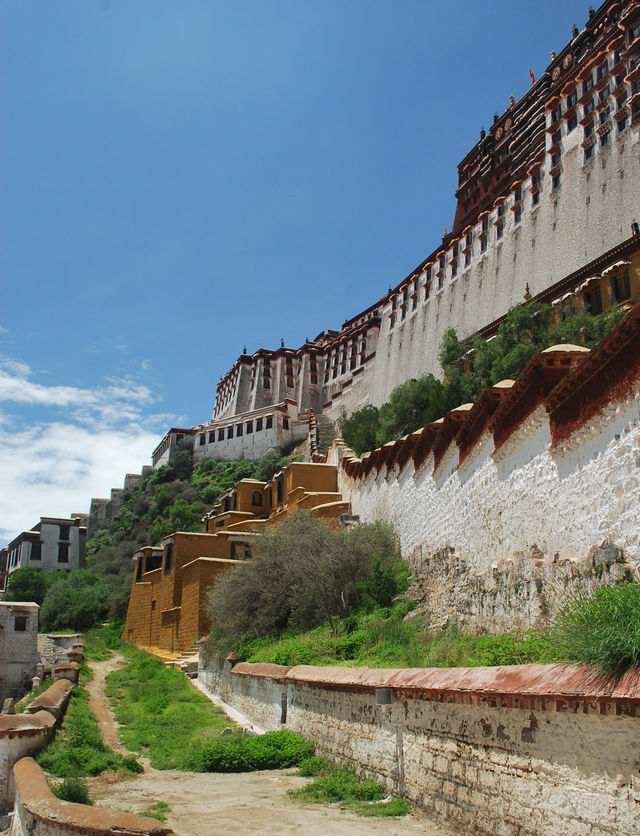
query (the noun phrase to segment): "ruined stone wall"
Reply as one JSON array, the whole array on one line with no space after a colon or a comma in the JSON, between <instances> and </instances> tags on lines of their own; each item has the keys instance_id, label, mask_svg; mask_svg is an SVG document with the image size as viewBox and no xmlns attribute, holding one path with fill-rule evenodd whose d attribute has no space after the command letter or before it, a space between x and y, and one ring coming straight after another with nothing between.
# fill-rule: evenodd
<instances>
[{"instance_id":1,"label":"ruined stone wall","mask_svg":"<svg viewBox=\"0 0 640 836\"><path fill-rule=\"evenodd\" d=\"M531 665L496 668L387 670L252 665L244 663L230 671L199 675L229 703L270 729L279 688L286 688L286 726L315 742L319 750L353 765L361 775L382 781L391 793L404 796L442 822L466 833L539 836L635 833L640 825L640 783L635 762L640 741L640 683L637 671L614 683L598 678L578 665ZM389 689L390 705L376 705L376 689Z\"/></svg>"}]
</instances>

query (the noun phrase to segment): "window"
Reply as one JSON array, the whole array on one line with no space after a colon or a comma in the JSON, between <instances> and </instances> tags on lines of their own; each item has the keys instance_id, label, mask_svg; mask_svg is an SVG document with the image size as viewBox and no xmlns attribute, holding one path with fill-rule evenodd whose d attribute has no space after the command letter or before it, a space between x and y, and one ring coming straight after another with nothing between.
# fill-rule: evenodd
<instances>
[{"instance_id":1,"label":"window","mask_svg":"<svg viewBox=\"0 0 640 836\"><path fill-rule=\"evenodd\" d=\"M243 435L243 426L242 424L238 424L236 427L236 437L239 437Z\"/></svg>"},{"instance_id":2,"label":"window","mask_svg":"<svg viewBox=\"0 0 640 836\"><path fill-rule=\"evenodd\" d=\"M224 439L224 431L225 430L221 429L219 430L218 431L218 436L217 440L219 441L223 441Z\"/></svg>"},{"instance_id":3,"label":"window","mask_svg":"<svg viewBox=\"0 0 640 836\"><path fill-rule=\"evenodd\" d=\"M273 426L273 417L271 416L267 416L265 420L265 429L271 429Z\"/></svg>"},{"instance_id":4,"label":"window","mask_svg":"<svg viewBox=\"0 0 640 836\"><path fill-rule=\"evenodd\" d=\"M294 384L293 379L292 377L287 377L286 380L286 384L287 388L293 388Z\"/></svg>"},{"instance_id":5,"label":"window","mask_svg":"<svg viewBox=\"0 0 640 836\"><path fill-rule=\"evenodd\" d=\"M236 511L238 507L238 498L237 491L233 491L235 492L232 495L232 507L234 511Z\"/></svg>"},{"instance_id":6,"label":"window","mask_svg":"<svg viewBox=\"0 0 640 836\"><path fill-rule=\"evenodd\" d=\"M521 209L519 206L514 212L514 225L516 225L520 223L521 219Z\"/></svg>"},{"instance_id":7,"label":"window","mask_svg":"<svg viewBox=\"0 0 640 836\"><path fill-rule=\"evenodd\" d=\"M439 264L440 270L444 270L445 266L445 257L446 256L442 255L439 260Z\"/></svg>"},{"instance_id":8,"label":"window","mask_svg":"<svg viewBox=\"0 0 640 836\"><path fill-rule=\"evenodd\" d=\"M557 144L561 142L561 131L559 128L557 131L552 134L551 140L551 144L552 146Z\"/></svg>"},{"instance_id":9,"label":"window","mask_svg":"<svg viewBox=\"0 0 640 836\"><path fill-rule=\"evenodd\" d=\"M414 310L417 308L417 304L418 300L417 301L417 296L414 296L412 302L412 310Z\"/></svg>"},{"instance_id":10,"label":"window","mask_svg":"<svg viewBox=\"0 0 640 836\"><path fill-rule=\"evenodd\" d=\"M617 129L618 133L620 133L624 131L626 127L626 116L621 119L617 121Z\"/></svg>"},{"instance_id":11,"label":"window","mask_svg":"<svg viewBox=\"0 0 640 836\"><path fill-rule=\"evenodd\" d=\"M585 117L587 116L594 110L595 106L595 101L592 99L591 101L584 105L583 110L583 116Z\"/></svg>"},{"instance_id":12,"label":"window","mask_svg":"<svg viewBox=\"0 0 640 836\"><path fill-rule=\"evenodd\" d=\"M609 97L610 93L610 85L607 85L604 89L600 91L598 95L599 101L599 103L602 103Z\"/></svg>"},{"instance_id":13,"label":"window","mask_svg":"<svg viewBox=\"0 0 640 836\"><path fill-rule=\"evenodd\" d=\"M69 563L69 543L58 543L58 563Z\"/></svg>"},{"instance_id":14,"label":"window","mask_svg":"<svg viewBox=\"0 0 640 836\"><path fill-rule=\"evenodd\" d=\"M263 381L263 387L266 389L270 389L270 380L266 378L264 378Z\"/></svg>"},{"instance_id":15,"label":"window","mask_svg":"<svg viewBox=\"0 0 640 836\"><path fill-rule=\"evenodd\" d=\"M504 224L501 222L497 224L496 229L496 235L497 239L501 239L503 235L504 229Z\"/></svg>"},{"instance_id":16,"label":"window","mask_svg":"<svg viewBox=\"0 0 640 836\"><path fill-rule=\"evenodd\" d=\"M289 429L289 419L285 417L282 422L284 431Z\"/></svg>"},{"instance_id":17,"label":"window","mask_svg":"<svg viewBox=\"0 0 640 836\"><path fill-rule=\"evenodd\" d=\"M561 117L562 115L562 110L560 104L557 108L552 111L551 116L551 123L553 124L557 122Z\"/></svg>"},{"instance_id":18,"label":"window","mask_svg":"<svg viewBox=\"0 0 640 836\"><path fill-rule=\"evenodd\" d=\"M443 287L444 279L442 274L441 273L438 277L438 290L441 290Z\"/></svg>"},{"instance_id":19,"label":"window","mask_svg":"<svg viewBox=\"0 0 640 836\"><path fill-rule=\"evenodd\" d=\"M451 273L453 279L457 276L457 262L453 262L451 268Z\"/></svg>"},{"instance_id":20,"label":"window","mask_svg":"<svg viewBox=\"0 0 640 836\"><path fill-rule=\"evenodd\" d=\"M488 231L488 226L489 220L488 215L487 215L483 217L482 224L482 229L483 233Z\"/></svg>"},{"instance_id":21,"label":"window","mask_svg":"<svg viewBox=\"0 0 640 836\"><path fill-rule=\"evenodd\" d=\"M597 72L597 81L600 81L608 72L608 60L605 60L603 64L598 67Z\"/></svg>"},{"instance_id":22,"label":"window","mask_svg":"<svg viewBox=\"0 0 640 836\"><path fill-rule=\"evenodd\" d=\"M425 300L428 300L430 296L431 288L431 281L427 281L425 285L425 297L424 295Z\"/></svg>"},{"instance_id":23,"label":"window","mask_svg":"<svg viewBox=\"0 0 640 836\"><path fill-rule=\"evenodd\" d=\"M601 313L603 309L602 304L601 287L598 285L594 291L588 291L584 293L584 312L595 316Z\"/></svg>"},{"instance_id":24,"label":"window","mask_svg":"<svg viewBox=\"0 0 640 836\"><path fill-rule=\"evenodd\" d=\"M311 373L310 380L311 384L317 384L318 382L318 377L317 373Z\"/></svg>"},{"instance_id":25,"label":"window","mask_svg":"<svg viewBox=\"0 0 640 836\"><path fill-rule=\"evenodd\" d=\"M569 93L567 97L567 110L575 106L577 102L578 96L577 91L572 91L574 92Z\"/></svg>"},{"instance_id":26,"label":"window","mask_svg":"<svg viewBox=\"0 0 640 836\"><path fill-rule=\"evenodd\" d=\"M593 154L593 146L590 146L584 150L584 161L586 162L590 160Z\"/></svg>"},{"instance_id":27,"label":"window","mask_svg":"<svg viewBox=\"0 0 640 836\"><path fill-rule=\"evenodd\" d=\"M67 541L69 540L69 536L70 526L68 525L59 525L59 539Z\"/></svg>"},{"instance_id":28,"label":"window","mask_svg":"<svg viewBox=\"0 0 640 836\"><path fill-rule=\"evenodd\" d=\"M233 437L233 426L232 428L231 426L227 428L227 439L232 439Z\"/></svg>"},{"instance_id":29,"label":"window","mask_svg":"<svg viewBox=\"0 0 640 836\"><path fill-rule=\"evenodd\" d=\"M578 123L577 114L573 114L567 121L567 132L570 133L575 129Z\"/></svg>"},{"instance_id":30,"label":"window","mask_svg":"<svg viewBox=\"0 0 640 836\"><path fill-rule=\"evenodd\" d=\"M561 177L560 172L553 177L552 182L552 189L555 190L560 187L561 181Z\"/></svg>"},{"instance_id":31,"label":"window","mask_svg":"<svg viewBox=\"0 0 640 836\"><path fill-rule=\"evenodd\" d=\"M263 503L263 499L262 495L260 491L253 491L252 496L252 505L257 507L261 507Z\"/></svg>"},{"instance_id":32,"label":"window","mask_svg":"<svg viewBox=\"0 0 640 836\"><path fill-rule=\"evenodd\" d=\"M480 249L482 253L486 252L487 248L488 240L487 236L481 239L481 245Z\"/></svg>"},{"instance_id":33,"label":"window","mask_svg":"<svg viewBox=\"0 0 640 836\"><path fill-rule=\"evenodd\" d=\"M627 269L620 275L611 277L610 281L612 301L612 304L617 304L630 298L630 291L629 270Z\"/></svg>"},{"instance_id":34,"label":"window","mask_svg":"<svg viewBox=\"0 0 640 836\"><path fill-rule=\"evenodd\" d=\"M262 419L256 419L256 432L262 431L263 427L263 423Z\"/></svg>"},{"instance_id":35,"label":"window","mask_svg":"<svg viewBox=\"0 0 640 836\"><path fill-rule=\"evenodd\" d=\"M394 328L395 322L395 315L392 315L390 318L390 324L389 326L390 330Z\"/></svg>"},{"instance_id":36,"label":"window","mask_svg":"<svg viewBox=\"0 0 640 836\"><path fill-rule=\"evenodd\" d=\"M518 185L515 190L514 195L514 202L516 203L520 202L522 197L522 192L521 187L522 186Z\"/></svg>"},{"instance_id":37,"label":"window","mask_svg":"<svg viewBox=\"0 0 640 836\"><path fill-rule=\"evenodd\" d=\"M252 434L253 432L253 423L252 421L248 421L245 426L245 430L246 434Z\"/></svg>"},{"instance_id":38,"label":"window","mask_svg":"<svg viewBox=\"0 0 640 836\"><path fill-rule=\"evenodd\" d=\"M31 550L30 559L33 561L37 561L41 560L41 540L32 541L31 546Z\"/></svg>"},{"instance_id":39,"label":"window","mask_svg":"<svg viewBox=\"0 0 640 836\"><path fill-rule=\"evenodd\" d=\"M433 266L429 265L426 270L426 279L428 283L431 279L432 275L432 267Z\"/></svg>"},{"instance_id":40,"label":"window","mask_svg":"<svg viewBox=\"0 0 640 836\"><path fill-rule=\"evenodd\" d=\"M166 575L170 574L172 567L173 543L168 543L165 548L164 573Z\"/></svg>"},{"instance_id":41,"label":"window","mask_svg":"<svg viewBox=\"0 0 640 836\"><path fill-rule=\"evenodd\" d=\"M215 441L215 433L214 431L210 431L208 435L208 443L214 443Z\"/></svg>"},{"instance_id":42,"label":"window","mask_svg":"<svg viewBox=\"0 0 640 836\"><path fill-rule=\"evenodd\" d=\"M27 615L14 614L14 632L26 632L27 629L28 617Z\"/></svg>"},{"instance_id":43,"label":"window","mask_svg":"<svg viewBox=\"0 0 640 836\"><path fill-rule=\"evenodd\" d=\"M349 367L351 371L352 370L355 369L357 360L357 358L352 358L350 361Z\"/></svg>"},{"instance_id":44,"label":"window","mask_svg":"<svg viewBox=\"0 0 640 836\"><path fill-rule=\"evenodd\" d=\"M470 264L472 255L470 250L466 252L465 257L465 267L468 267Z\"/></svg>"},{"instance_id":45,"label":"window","mask_svg":"<svg viewBox=\"0 0 640 836\"><path fill-rule=\"evenodd\" d=\"M403 321L406 317L406 307L403 306L401 310L401 318ZM344 368L343 366L343 372L341 373L344 373Z\"/></svg>"},{"instance_id":46,"label":"window","mask_svg":"<svg viewBox=\"0 0 640 836\"><path fill-rule=\"evenodd\" d=\"M135 581L136 583L140 583L142 579L142 558L139 558L136 565L136 576Z\"/></svg>"},{"instance_id":47,"label":"window","mask_svg":"<svg viewBox=\"0 0 640 836\"><path fill-rule=\"evenodd\" d=\"M561 156L559 152L557 152L551 156L551 167L554 168L559 165L561 160Z\"/></svg>"},{"instance_id":48,"label":"window","mask_svg":"<svg viewBox=\"0 0 640 836\"><path fill-rule=\"evenodd\" d=\"M582 86L583 94L584 95L590 91L593 87L593 78L591 74L583 83L583 88Z\"/></svg>"},{"instance_id":49,"label":"window","mask_svg":"<svg viewBox=\"0 0 640 836\"><path fill-rule=\"evenodd\" d=\"M590 123L584 126L584 137L587 138L592 135L593 131L593 123Z\"/></svg>"},{"instance_id":50,"label":"window","mask_svg":"<svg viewBox=\"0 0 640 836\"><path fill-rule=\"evenodd\" d=\"M600 147L602 148L608 145L610 136L609 132L607 132L600 137Z\"/></svg>"}]
</instances>

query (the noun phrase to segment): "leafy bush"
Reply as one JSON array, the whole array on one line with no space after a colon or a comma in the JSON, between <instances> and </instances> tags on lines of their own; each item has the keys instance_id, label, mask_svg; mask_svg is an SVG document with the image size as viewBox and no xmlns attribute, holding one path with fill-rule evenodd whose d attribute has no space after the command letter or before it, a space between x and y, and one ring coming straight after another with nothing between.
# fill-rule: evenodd
<instances>
[{"instance_id":1,"label":"leafy bush","mask_svg":"<svg viewBox=\"0 0 640 836\"><path fill-rule=\"evenodd\" d=\"M241 772L283 768L295 765L313 753L313 745L289 730L282 730L275 732L269 732L259 737L243 735L230 735L213 739L201 739L194 743L185 756L183 763L183 768L197 772Z\"/></svg>"},{"instance_id":2,"label":"leafy bush","mask_svg":"<svg viewBox=\"0 0 640 836\"><path fill-rule=\"evenodd\" d=\"M625 583L618 586L599 589L591 598L572 601L563 608L556 620L556 628L559 640L567 657L572 660L598 666L610 672L619 672L629 667L640 666L640 583Z\"/></svg>"},{"instance_id":3,"label":"leafy bush","mask_svg":"<svg viewBox=\"0 0 640 836\"><path fill-rule=\"evenodd\" d=\"M209 598L209 613L215 629L223 636L244 640L265 635L289 627L312 627L325 621L335 624L337 619L348 616L355 609L370 578L372 564L380 567L383 586L393 580L400 564L397 539L391 526L380 523L357 526L348 531L332 529L308 511L300 511L288 516L282 524L259 535L253 544L254 559L230 569L215 586Z\"/></svg>"},{"instance_id":4,"label":"leafy bush","mask_svg":"<svg viewBox=\"0 0 640 836\"><path fill-rule=\"evenodd\" d=\"M323 803L339 803L350 807L360 815L373 816L403 816L409 813L408 803L403 799L398 799L388 802L380 802L387 795L384 786L379 782L368 779L360 780L350 769L335 764L323 757L313 757L301 761L299 774L305 776L316 776L316 780L299 789L288 791L289 795L298 799Z\"/></svg>"},{"instance_id":5,"label":"leafy bush","mask_svg":"<svg viewBox=\"0 0 640 836\"><path fill-rule=\"evenodd\" d=\"M109 586L101 576L85 569L79 569L64 574L53 582L47 592L39 613L41 628L46 631L63 629L82 630L89 628L105 618L108 610Z\"/></svg>"},{"instance_id":6,"label":"leafy bush","mask_svg":"<svg viewBox=\"0 0 640 836\"><path fill-rule=\"evenodd\" d=\"M92 805L93 802L90 796L87 781L81 777L68 777L61 781L52 785L51 792L58 798L65 801L88 805Z\"/></svg>"}]
</instances>

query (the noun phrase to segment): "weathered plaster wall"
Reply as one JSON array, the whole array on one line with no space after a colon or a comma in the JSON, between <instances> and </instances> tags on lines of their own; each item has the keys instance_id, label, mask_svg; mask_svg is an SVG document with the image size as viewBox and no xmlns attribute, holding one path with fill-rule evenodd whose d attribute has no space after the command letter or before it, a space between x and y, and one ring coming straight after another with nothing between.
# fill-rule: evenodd
<instances>
[{"instance_id":1,"label":"weathered plaster wall","mask_svg":"<svg viewBox=\"0 0 640 836\"><path fill-rule=\"evenodd\" d=\"M334 758L348 760L362 775L382 781L392 793L405 796L443 822L465 833L542 836L548 834L630 834L640 829L640 786L636 762L640 738L640 685L636 671L614 683L599 679L578 665L532 665L504 668L385 670L252 665L238 664L232 673L201 670L200 676L229 703L258 721L258 713L266 710L268 722L281 695L286 696L286 727L300 733ZM377 688L391 689L391 705L375 705ZM278 728L273 723L261 722L267 728Z\"/></svg>"},{"instance_id":2,"label":"weathered plaster wall","mask_svg":"<svg viewBox=\"0 0 640 836\"><path fill-rule=\"evenodd\" d=\"M117 833L123 836L168 836L174 832L161 822L133 814L62 801L53 796L49 789L45 775L32 758L26 757L16 763L14 770L16 788L14 813L11 836L66 836L70 833L104 836Z\"/></svg>"},{"instance_id":3,"label":"weathered plaster wall","mask_svg":"<svg viewBox=\"0 0 640 836\"><path fill-rule=\"evenodd\" d=\"M198 676L208 689L219 695L226 702L244 713L255 723L265 730L275 731L280 729L286 717L286 688L283 679L290 667L270 664L253 664L239 663L232 669L230 662L220 664L216 661L203 662L201 653Z\"/></svg>"},{"instance_id":4,"label":"weathered plaster wall","mask_svg":"<svg viewBox=\"0 0 640 836\"><path fill-rule=\"evenodd\" d=\"M37 644L38 614L39 606L34 603L18 603L0 602L0 704L6 697L20 697L30 689L31 679L35 676L38 657Z\"/></svg>"},{"instance_id":5,"label":"weathered plaster wall","mask_svg":"<svg viewBox=\"0 0 640 836\"><path fill-rule=\"evenodd\" d=\"M598 584L615 582L630 573L636 577L640 554L638 521L640 510L640 389L636 389L623 404L613 403L566 449L551 448L549 418L541 405L497 454L491 433L485 432L473 452L458 468L458 449L454 443L434 474L432 454L417 472L410 461L401 473L385 469L357 482L344 478L342 485L343 495L363 521L385 520L392 523L400 536L402 551L421 578L420 587L437 624L456 620L456 613L479 629L509 629L516 625L533 626L564 594L589 592ZM616 544L625 554L595 553L594 549L607 542ZM520 583L517 605L512 591Z\"/></svg>"},{"instance_id":6,"label":"weathered plaster wall","mask_svg":"<svg viewBox=\"0 0 640 836\"><path fill-rule=\"evenodd\" d=\"M35 753L45 746L53 734L56 720L52 714L44 710L31 714L0 715L0 813L9 810L13 804L14 790L12 775L12 767L21 758Z\"/></svg>"}]
</instances>

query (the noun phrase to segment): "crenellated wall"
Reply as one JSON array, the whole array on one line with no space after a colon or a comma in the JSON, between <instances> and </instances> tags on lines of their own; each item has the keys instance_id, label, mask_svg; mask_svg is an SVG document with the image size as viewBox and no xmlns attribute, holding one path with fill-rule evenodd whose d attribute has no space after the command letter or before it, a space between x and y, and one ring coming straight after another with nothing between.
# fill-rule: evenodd
<instances>
[{"instance_id":1,"label":"crenellated wall","mask_svg":"<svg viewBox=\"0 0 640 836\"><path fill-rule=\"evenodd\" d=\"M459 407L441 420L356 460L341 442L333 445L328 460L342 465L339 471L342 495L362 521L386 520L399 532L403 552L410 561L416 580L413 591L423 611L428 611L435 625L457 624L491 632L543 625L567 595L581 595L625 578L640 579L640 533L637 523L640 513L640 304L592 352L573 346L556 346L536 355L515 383L508 380L482 393L476 404Z\"/></svg>"}]
</instances>

